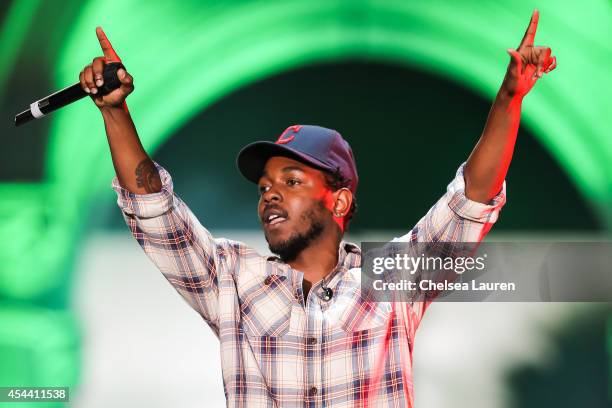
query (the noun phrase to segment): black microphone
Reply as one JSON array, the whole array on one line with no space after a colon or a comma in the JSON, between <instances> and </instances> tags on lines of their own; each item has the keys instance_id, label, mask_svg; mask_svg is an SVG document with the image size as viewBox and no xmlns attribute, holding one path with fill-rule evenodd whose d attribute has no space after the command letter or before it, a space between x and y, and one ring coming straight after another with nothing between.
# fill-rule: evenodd
<instances>
[{"instance_id":1,"label":"black microphone","mask_svg":"<svg viewBox=\"0 0 612 408\"><path fill-rule=\"evenodd\" d=\"M15 126L19 126L23 124L42 117L54 111L80 99L91 94L86 93L79 82L61 90L30 104L30 108L16 115L14 120ZM125 67L119 62L112 62L104 65L103 76L104 83L102 87L98 87L98 92L96 96L101 95L103 96L120 87L121 83L117 75L118 70Z\"/></svg>"},{"instance_id":2,"label":"black microphone","mask_svg":"<svg viewBox=\"0 0 612 408\"><path fill-rule=\"evenodd\" d=\"M323 292L321 298L326 302L331 300L333 296L333 293L332 289L328 287L322 286Z\"/></svg>"}]
</instances>

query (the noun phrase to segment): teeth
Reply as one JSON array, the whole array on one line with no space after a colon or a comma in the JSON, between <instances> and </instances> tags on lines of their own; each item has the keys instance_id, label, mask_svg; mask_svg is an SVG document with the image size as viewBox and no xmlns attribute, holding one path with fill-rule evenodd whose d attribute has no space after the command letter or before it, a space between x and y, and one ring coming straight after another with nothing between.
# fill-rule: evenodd
<instances>
[{"instance_id":1,"label":"teeth","mask_svg":"<svg viewBox=\"0 0 612 408\"><path fill-rule=\"evenodd\" d=\"M270 222L275 219L279 217L278 215L272 214L274 215L270 215L268 218L268 222Z\"/></svg>"},{"instance_id":2,"label":"teeth","mask_svg":"<svg viewBox=\"0 0 612 408\"><path fill-rule=\"evenodd\" d=\"M268 223L271 225L273 225L284 221L285 219L284 217L276 216L276 217Z\"/></svg>"}]
</instances>

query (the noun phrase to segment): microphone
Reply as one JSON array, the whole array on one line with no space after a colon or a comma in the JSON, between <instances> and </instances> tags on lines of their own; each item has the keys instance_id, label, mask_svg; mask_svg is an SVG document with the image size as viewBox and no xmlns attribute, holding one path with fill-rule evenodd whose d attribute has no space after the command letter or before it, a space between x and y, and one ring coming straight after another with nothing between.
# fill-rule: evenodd
<instances>
[{"instance_id":1,"label":"microphone","mask_svg":"<svg viewBox=\"0 0 612 408\"><path fill-rule=\"evenodd\" d=\"M325 301L327 302L331 300L333 296L333 292L331 288L323 286L322 285L323 292L321 298Z\"/></svg>"},{"instance_id":2,"label":"microphone","mask_svg":"<svg viewBox=\"0 0 612 408\"><path fill-rule=\"evenodd\" d=\"M30 104L30 108L16 115L14 120L15 126L20 126L35 119L38 119L56 110L74 102L86 96L90 95L83 90L80 82L56 92ZM103 86L99 87L96 96L100 95L103 96L120 87L121 83L117 75L118 70L125 67L119 62L112 62L105 64L103 72L103 78L104 82Z\"/></svg>"}]
</instances>

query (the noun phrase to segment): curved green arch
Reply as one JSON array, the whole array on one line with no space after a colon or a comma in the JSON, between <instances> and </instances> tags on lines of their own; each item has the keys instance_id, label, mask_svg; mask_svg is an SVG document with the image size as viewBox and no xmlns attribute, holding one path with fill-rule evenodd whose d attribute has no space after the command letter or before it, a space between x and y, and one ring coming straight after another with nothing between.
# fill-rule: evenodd
<instances>
[{"instance_id":1,"label":"curved green arch","mask_svg":"<svg viewBox=\"0 0 612 408\"><path fill-rule=\"evenodd\" d=\"M348 57L388 61L420 67L467 85L487 98L492 99L501 81L508 58L504 50L520 41L532 8L524 0L496 6L448 1L431 6L427 2L313 1L261 1L219 6L214 2L184 2L178 7L163 3L142 9L139 2L90 2L75 27L58 62L57 81L62 84L73 82L83 64L99 53L93 29L101 23L136 79L137 89L128 101L145 147L154 149L199 111L242 85L271 74L305 64ZM549 0L541 9L541 19L537 42L551 45L559 60L559 70L539 83L524 103L524 121L568 173L588 201L605 209L612 200L612 143L606 135L605 118L611 102L597 89L608 80L602 60L610 60L610 46L593 30L598 27L605 32L611 19L609 9L603 6L600 14L591 9L589 32L574 32L564 18L578 13ZM107 185L112 173L102 125L94 106L83 103L56 115L53 120L48 167L48 177L81 199ZM121 13L100 21L97 17L116 7ZM584 74L584 64L591 65L587 79ZM580 79L580 89L575 88L574 79Z\"/></svg>"},{"instance_id":2,"label":"curved green arch","mask_svg":"<svg viewBox=\"0 0 612 408\"><path fill-rule=\"evenodd\" d=\"M102 24L136 80L137 89L128 102L145 147L151 152L192 117L223 96L252 81L305 64L355 58L415 66L464 84L488 99L494 98L508 61L505 49L518 44L535 3L525 0L507 0L503 2L378 0L265 0L222 3L210 0L163 2L131 0L88 1L67 37L54 71L57 88L75 82L79 70L99 53L93 27ZM11 215L0 230L8 239L1 254L4 261L0 273L0 297L36 302L55 292L63 292L59 306L66 306L69 276L89 201L102 196L112 198L109 186L113 172L101 119L93 104L81 102L52 115L45 183L38 185L1 185L3 213ZM608 72L612 58L612 11L607 0L594 0L577 8L574 3L543 0L536 5L542 13L536 43L551 45L559 61L559 69L540 82L524 103L523 125L527 125L567 172L587 201L595 206L602 221L612 232L612 143L608 126L611 109ZM46 313L48 323L57 326L58 339L77 339L71 313L55 313L22 304L0 316L0 320L12 333L21 327L25 341L38 333L26 325L40 326L40 313ZM52 373L59 367L68 373L67 384L75 384L78 371L78 341L49 347L47 359L27 368L33 373ZM27 359L10 343L0 346L0 352L18 367L24 367ZM6 68L14 58L14 47L7 50L9 59L0 63L0 83L6 78ZM20 3L14 14L31 16L36 7ZM0 43L7 41L14 32L8 29L0 34ZM11 376L23 380L27 374Z\"/></svg>"},{"instance_id":3,"label":"curved green arch","mask_svg":"<svg viewBox=\"0 0 612 408\"><path fill-rule=\"evenodd\" d=\"M95 25L102 25L135 78L136 90L128 102L145 148L151 152L192 117L223 96L252 81L305 64L353 58L416 66L463 84L492 100L502 79L509 58L504 50L519 43L534 5L527 0L492 3L447 0L428 2L353 0L267 0L221 3L214 1L150 2L109 0L104 2L88 1L72 27L57 62L55 78L58 87L75 82L79 70L100 53L94 32ZM523 124L527 125L562 166L589 203L593 204L607 227L612 229L612 141L606 126L611 105L608 96L600 90L607 84L612 51L609 43L612 11L605 1L597 0L582 8L547 0L538 3L541 14L537 43L550 45L559 61L559 69L541 81L525 100ZM39 207L53 216L40 234L32 256L18 259L11 267L13 293L31 294L41 287L31 285L32 277L19 272L34 269L41 276L61 278L80 234L83 216L92 197L112 197L109 185L113 172L101 118L92 103L81 102L52 115L44 198ZM54 279L41 279L52 286ZM226 135L206 135L202 137L222 137Z\"/></svg>"}]
</instances>

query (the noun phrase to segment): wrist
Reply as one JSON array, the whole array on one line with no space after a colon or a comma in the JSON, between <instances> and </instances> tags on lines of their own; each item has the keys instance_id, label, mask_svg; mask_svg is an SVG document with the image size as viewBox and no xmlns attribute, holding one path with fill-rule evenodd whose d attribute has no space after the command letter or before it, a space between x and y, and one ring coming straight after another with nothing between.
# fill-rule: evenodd
<instances>
[{"instance_id":1,"label":"wrist","mask_svg":"<svg viewBox=\"0 0 612 408\"><path fill-rule=\"evenodd\" d=\"M110 118L115 117L118 115L125 115L128 111L127 112L127 107L124 102L123 104L114 106L103 106L98 108L100 112L104 118Z\"/></svg>"},{"instance_id":2,"label":"wrist","mask_svg":"<svg viewBox=\"0 0 612 408\"><path fill-rule=\"evenodd\" d=\"M516 92L512 91L507 87L504 82L500 88L496 97L496 101L508 105L512 105L521 104L524 96Z\"/></svg>"}]
</instances>

